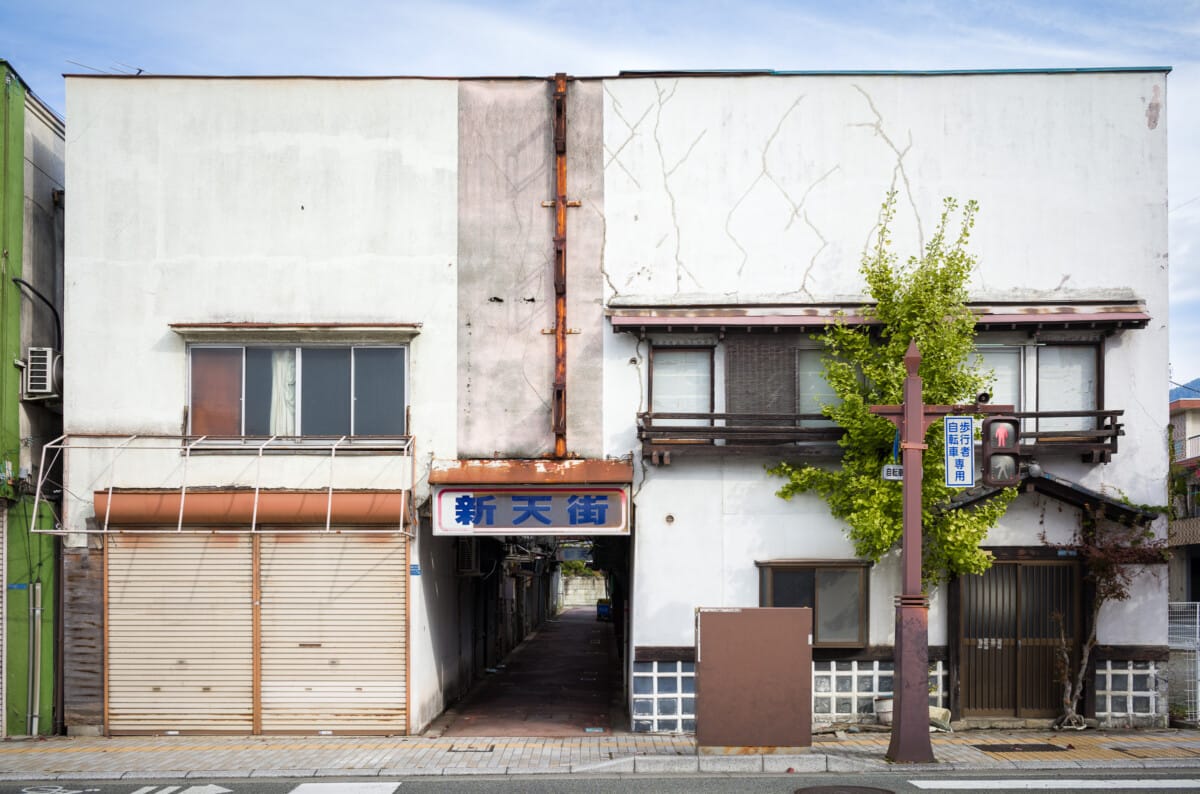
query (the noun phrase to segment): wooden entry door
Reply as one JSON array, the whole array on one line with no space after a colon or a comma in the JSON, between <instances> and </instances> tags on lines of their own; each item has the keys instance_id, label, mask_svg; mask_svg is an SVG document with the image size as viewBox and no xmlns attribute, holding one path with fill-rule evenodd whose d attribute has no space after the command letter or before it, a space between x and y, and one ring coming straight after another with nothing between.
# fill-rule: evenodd
<instances>
[{"instance_id":1,"label":"wooden entry door","mask_svg":"<svg viewBox=\"0 0 1200 794\"><path fill-rule=\"evenodd\" d=\"M1057 716L1061 712L1062 688L1056 677L1056 651L1060 635L1059 615L1074 662L1078 657L1079 635L1079 574L1076 562L1043 561L997 562L983 575L960 578L959 627L959 651L961 707L962 716L1004 716L1038 718Z\"/></svg>"}]
</instances>

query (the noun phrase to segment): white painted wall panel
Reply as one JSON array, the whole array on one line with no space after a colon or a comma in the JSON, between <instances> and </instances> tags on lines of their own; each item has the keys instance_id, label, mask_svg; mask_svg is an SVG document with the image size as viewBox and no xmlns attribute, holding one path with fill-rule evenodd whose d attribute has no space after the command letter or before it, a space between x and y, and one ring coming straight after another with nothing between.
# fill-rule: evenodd
<instances>
[{"instance_id":1,"label":"white painted wall panel","mask_svg":"<svg viewBox=\"0 0 1200 794\"><path fill-rule=\"evenodd\" d=\"M422 452L452 458L455 451L455 401L444 397L456 381L457 89L453 82L409 80L148 80L139 82L76 78L68 81L68 112L83 121L67 146L73 200L89 211L74 214L67 230L67 379L76 384L65 404L68 432L179 433L183 427L187 374L185 342L168 327L176 322L414 322L439 331L415 337L410 346L412 426ZM83 456L73 456L66 476L87 482L93 475L77 471ZM78 527L84 513L74 509L67 519Z\"/></svg>"},{"instance_id":2,"label":"white painted wall panel","mask_svg":"<svg viewBox=\"0 0 1200 794\"><path fill-rule=\"evenodd\" d=\"M605 81L605 270L610 304L670 305L855 300L863 288L857 269L887 190L899 191L894 250L903 258L918 250L936 223L943 195L980 201L981 209L970 247L981 261L971 286L974 297L1032 302L1135 295L1154 318L1147 329L1122 331L1105 339L1104 407L1124 409L1126 430L1113 463L1095 466L1060 456L1043 462L1054 473L1100 491L1155 505L1165 501L1166 447L1166 139L1162 115L1152 124L1148 104L1165 96L1165 75L1149 73L1009 74L934 77L897 75L626 79ZM646 343L624 333L605 339L605 441L608 455L636 454L638 594L651 599L650 585L678 570L683 559L707 572L707 545L673 546L666 558L659 516L708 489L721 488L726 508L696 532L721 536L721 594L701 576L671 586L675 602L744 605L757 600L754 560L763 555L803 557L846 554L843 532L817 499L776 500L774 483L758 468L679 458L669 467L641 467L634 419L647 381ZM1052 542L1065 542L1078 520L1075 509L1026 494L988 536L989 545L1038 545L1043 529ZM887 558L872 573L871 642L891 642L892 598L899 586L895 559ZM636 610L634 644L689 644L692 623L662 610ZM1138 644L1150 629L1104 620L1111 642ZM931 643L946 642L941 590L932 595ZM1026 409L1035 399L1031 347L1026 353ZM802 537L779 527L804 526Z\"/></svg>"}]
</instances>

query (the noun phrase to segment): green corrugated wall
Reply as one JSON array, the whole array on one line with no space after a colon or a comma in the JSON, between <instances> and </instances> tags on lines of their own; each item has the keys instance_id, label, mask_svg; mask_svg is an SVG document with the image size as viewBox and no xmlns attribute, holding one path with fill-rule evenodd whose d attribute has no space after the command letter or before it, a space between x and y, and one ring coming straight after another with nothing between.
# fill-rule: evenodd
<instances>
[{"instance_id":1,"label":"green corrugated wall","mask_svg":"<svg viewBox=\"0 0 1200 794\"><path fill-rule=\"evenodd\" d=\"M7 507L6 567L3 584L6 588L6 612L4 616L5 692L4 728L7 736L28 734L28 704L31 625L30 600L35 582L41 584L43 611L38 619L41 627L40 683L37 703L39 735L51 733L54 727L55 589L56 585L55 536L30 534L33 498L18 494L15 484L19 466L20 444L19 427L20 371L10 363L23 357L20 335L21 296L10 278L22 276L25 187L24 182L25 92L23 84L6 62L0 61L0 74L4 83L4 98L0 125L0 214L0 498ZM52 516L44 503L38 514L39 526L51 526Z\"/></svg>"}]
</instances>

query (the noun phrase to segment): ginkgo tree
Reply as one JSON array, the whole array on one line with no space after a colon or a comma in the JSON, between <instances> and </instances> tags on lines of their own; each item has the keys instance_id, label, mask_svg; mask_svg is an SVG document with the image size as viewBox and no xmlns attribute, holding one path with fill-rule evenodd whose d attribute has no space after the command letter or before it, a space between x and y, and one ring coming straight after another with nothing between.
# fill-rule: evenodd
<instances>
[{"instance_id":1,"label":"ginkgo tree","mask_svg":"<svg viewBox=\"0 0 1200 794\"><path fill-rule=\"evenodd\" d=\"M881 466L891 461L896 429L888 420L868 412L871 405L901 404L905 372L903 358L909 343L915 341L922 357L920 368L926 404L970 404L988 385L990 374L982 370L974 353L975 322L968 306L968 284L978 260L967 250L978 207L973 200L961 206L952 198L945 199L938 224L920 254L901 263L893 249L891 233L896 214L896 196L893 191L883 203L873 246L865 255L860 268L870 300L863 308L865 323L836 322L819 335L825 377L837 398L822 407L823 413L843 428L841 464L830 466L781 462L768 471L787 480L776 494L787 500L800 493L813 492L826 500L833 515L845 522L858 556L877 561L898 545L902 532L902 483L881 479ZM923 576L928 586L956 574L980 574L989 568L993 557L979 545L1016 496L1013 488L966 509L950 509L950 501L957 491L944 485L942 423L933 423L926 435L922 492Z\"/></svg>"}]
</instances>

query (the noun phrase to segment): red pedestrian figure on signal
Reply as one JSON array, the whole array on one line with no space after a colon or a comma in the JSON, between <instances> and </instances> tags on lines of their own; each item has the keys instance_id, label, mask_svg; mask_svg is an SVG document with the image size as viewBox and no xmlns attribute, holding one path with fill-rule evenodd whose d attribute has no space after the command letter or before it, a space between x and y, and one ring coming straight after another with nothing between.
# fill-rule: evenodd
<instances>
[{"instance_id":1,"label":"red pedestrian figure on signal","mask_svg":"<svg viewBox=\"0 0 1200 794\"><path fill-rule=\"evenodd\" d=\"M1004 423L997 423L994 427L995 445L1001 447L1007 447L1010 430L1008 425Z\"/></svg>"}]
</instances>

